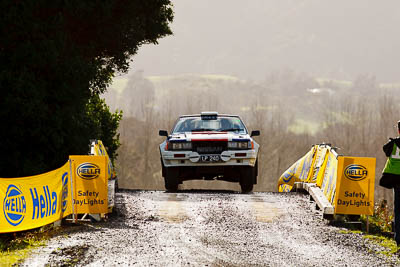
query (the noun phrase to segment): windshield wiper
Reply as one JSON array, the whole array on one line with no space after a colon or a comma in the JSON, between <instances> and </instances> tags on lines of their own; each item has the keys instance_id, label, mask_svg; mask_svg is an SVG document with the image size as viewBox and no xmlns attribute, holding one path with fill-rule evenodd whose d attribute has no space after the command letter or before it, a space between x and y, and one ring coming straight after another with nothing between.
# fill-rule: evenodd
<instances>
[{"instance_id":1,"label":"windshield wiper","mask_svg":"<svg viewBox=\"0 0 400 267\"><path fill-rule=\"evenodd\" d=\"M215 129L200 128L196 129L192 129L191 131L193 132L194 131L215 131Z\"/></svg>"},{"instance_id":2,"label":"windshield wiper","mask_svg":"<svg viewBox=\"0 0 400 267\"><path fill-rule=\"evenodd\" d=\"M240 131L243 129L237 128L232 128L230 129L223 129L218 131Z\"/></svg>"}]
</instances>

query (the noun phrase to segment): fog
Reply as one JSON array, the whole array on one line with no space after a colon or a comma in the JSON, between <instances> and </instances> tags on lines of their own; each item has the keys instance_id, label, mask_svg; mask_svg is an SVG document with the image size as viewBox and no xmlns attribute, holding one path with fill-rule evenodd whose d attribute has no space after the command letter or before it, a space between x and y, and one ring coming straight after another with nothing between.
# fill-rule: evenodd
<instances>
[{"instance_id":1,"label":"fog","mask_svg":"<svg viewBox=\"0 0 400 267\"><path fill-rule=\"evenodd\" d=\"M355 0L347 1L295 0L210 1L174 0L175 19L172 25L173 35L160 40L158 45L143 45L132 61L129 73L116 77L105 96L112 110L122 109L125 115L120 127L121 146L116 166L123 187L138 189L163 189L158 146L164 139L157 134L159 129L170 130L178 115L198 113L205 110L213 110L241 115L250 130L261 130L261 136L255 138L261 145L257 191L275 191L278 178L288 167L307 152L313 144L325 142L341 148L339 155L377 157L376 185L386 159L381 148L389 136L394 136L396 132L393 126L400 118L399 109L399 55L400 39L397 28L400 23L400 2ZM185 188L197 188L205 184L210 187L240 189L236 184L212 183L185 183ZM391 199L391 191L376 186L377 199Z\"/></svg>"},{"instance_id":2,"label":"fog","mask_svg":"<svg viewBox=\"0 0 400 267\"><path fill-rule=\"evenodd\" d=\"M400 62L400 37L399 33L400 17L400 2L396 0L379 1L365 0L338 0L332 1L310 0L253 0L249 1L227 0L179 0L174 1L175 19L172 25L174 35L160 40L159 45L142 46L132 65L133 70L143 69L147 75L166 75L186 73L217 74L227 74L246 79L261 80L270 71L288 68L298 71L310 73L315 76L344 80L351 80L354 76L365 73L375 75L379 81L392 82L399 82Z\"/></svg>"}]
</instances>

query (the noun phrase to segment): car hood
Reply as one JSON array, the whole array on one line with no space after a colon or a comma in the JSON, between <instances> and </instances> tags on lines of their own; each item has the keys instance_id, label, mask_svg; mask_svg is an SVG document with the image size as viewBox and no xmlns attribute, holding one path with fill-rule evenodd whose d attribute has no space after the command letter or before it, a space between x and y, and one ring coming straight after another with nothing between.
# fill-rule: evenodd
<instances>
[{"instance_id":1,"label":"car hood","mask_svg":"<svg viewBox=\"0 0 400 267\"><path fill-rule=\"evenodd\" d=\"M231 132L219 132L211 131L207 132L203 131L201 132L189 132L176 134L172 134L169 139L171 141L247 141L251 140L250 136L247 134L242 134Z\"/></svg>"}]
</instances>

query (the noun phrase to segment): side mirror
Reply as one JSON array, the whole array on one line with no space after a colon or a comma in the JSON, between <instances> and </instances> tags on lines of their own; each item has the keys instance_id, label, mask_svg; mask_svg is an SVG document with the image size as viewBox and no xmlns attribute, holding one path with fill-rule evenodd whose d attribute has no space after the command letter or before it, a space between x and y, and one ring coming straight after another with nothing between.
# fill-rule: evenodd
<instances>
[{"instance_id":1,"label":"side mirror","mask_svg":"<svg viewBox=\"0 0 400 267\"><path fill-rule=\"evenodd\" d=\"M250 136L252 137L255 136L260 136L260 131L259 130L256 130L252 131Z\"/></svg>"},{"instance_id":2,"label":"side mirror","mask_svg":"<svg viewBox=\"0 0 400 267\"><path fill-rule=\"evenodd\" d=\"M165 130L159 130L159 136L164 136L168 137L168 132Z\"/></svg>"}]
</instances>

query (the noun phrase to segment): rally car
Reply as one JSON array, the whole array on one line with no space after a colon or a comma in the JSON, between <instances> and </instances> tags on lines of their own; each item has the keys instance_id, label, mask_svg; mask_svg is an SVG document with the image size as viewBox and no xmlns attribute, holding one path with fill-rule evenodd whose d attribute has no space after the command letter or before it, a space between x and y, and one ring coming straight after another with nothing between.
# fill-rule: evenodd
<instances>
[{"instance_id":1,"label":"rally car","mask_svg":"<svg viewBox=\"0 0 400 267\"><path fill-rule=\"evenodd\" d=\"M159 146L161 158L162 172L165 182L165 187L167 191L176 191L178 187L183 181L199 179L210 180L221 180L239 183L243 192L251 192L253 189L253 185L257 183L258 167L257 158L259 149L259 145L251 137L260 135L260 131L252 131L250 135L239 115L223 115L216 112L202 112L201 114L180 116L176 122L170 135L164 130L159 130L159 135L167 137L165 141Z\"/></svg>"}]
</instances>

